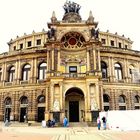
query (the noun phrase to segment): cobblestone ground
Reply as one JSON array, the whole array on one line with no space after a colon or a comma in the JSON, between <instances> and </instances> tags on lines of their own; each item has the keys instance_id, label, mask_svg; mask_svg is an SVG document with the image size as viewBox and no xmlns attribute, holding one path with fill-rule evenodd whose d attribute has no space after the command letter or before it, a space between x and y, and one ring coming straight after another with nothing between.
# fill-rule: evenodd
<instances>
[{"instance_id":1,"label":"cobblestone ground","mask_svg":"<svg viewBox=\"0 0 140 140\"><path fill-rule=\"evenodd\" d=\"M60 128L51 128L33 127L0 127L0 140L134 140L140 140L140 132L138 131L118 131L106 130L102 130L98 131L97 128L93 127L78 127Z\"/></svg>"}]
</instances>

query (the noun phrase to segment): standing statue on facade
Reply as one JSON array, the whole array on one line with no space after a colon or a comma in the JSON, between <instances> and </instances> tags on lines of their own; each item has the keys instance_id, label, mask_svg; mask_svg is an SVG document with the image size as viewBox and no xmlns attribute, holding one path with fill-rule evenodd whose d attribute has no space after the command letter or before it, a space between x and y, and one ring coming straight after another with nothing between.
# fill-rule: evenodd
<instances>
[{"instance_id":1,"label":"standing statue on facade","mask_svg":"<svg viewBox=\"0 0 140 140\"><path fill-rule=\"evenodd\" d=\"M47 34L49 39L52 39L53 38L54 40L56 31L54 28L50 28L52 29L48 30Z\"/></svg>"},{"instance_id":2,"label":"standing statue on facade","mask_svg":"<svg viewBox=\"0 0 140 140\"><path fill-rule=\"evenodd\" d=\"M99 38L99 29L95 30L95 28L92 28L91 31L91 37L97 39Z\"/></svg>"},{"instance_id":3,"label":"standing statue on facade","mask_svg":"<svg viewBox=\"0 0 140 140\"><path fill-rule=\"evenodd\" d=\"M58 100L56 98L55 102L54 100L53 111L58 112L56 111L60 111L60 105Z\"/></svg>"},{"instance_id":4,"label":"standing statue on facade","mask_svg":"<svg viewBox=\"0 0 140 140\"><path fill-rule=\"evenodd\" d=\"M97 100L93 99L91 101L91 111L96 110L98 110L98 106L96 101Z\"/></svg>"}]
</instances>

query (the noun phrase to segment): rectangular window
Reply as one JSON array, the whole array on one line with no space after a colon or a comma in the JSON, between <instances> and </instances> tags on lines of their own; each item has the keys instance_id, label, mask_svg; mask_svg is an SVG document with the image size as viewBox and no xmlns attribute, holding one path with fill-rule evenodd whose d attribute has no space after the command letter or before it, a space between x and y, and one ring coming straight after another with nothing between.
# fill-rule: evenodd
<instances>
[{"instance_id":1,"label":"rectangular window","mask_svg":"<svg viewBox=\"0 0 140 140\"><path fill-rule=\"evenodd\" d=\"M15 72L14 71L10 73L9 78L9 82L13 82L14 80Z\"/></svg>"},{"instance_id":2,"label":"rectangular window","mask_svg":"<svg viewBox=\"0 0 140 140\"><path fill-rule=\"evenodd\" d=\"M129 46L125 45L125 49L127 49L127 47Z\"/></svg>"},{"instance_id":3,"label":"rectangular window","mask_svg":"<svg viewBox=\"0 0 140 140\"><path fill-rule=\"evenodd\" d=\"M28 47L32 46L32 42L30 41L28 41L28 45L27 43Z\"/></svg>"},{"instance_id":4,"label":"rectangular window","mask_svg":"<svg viewBox=\"0 0 140 140\"><path fill-rule=\"evenodd\" d=\"M23 44L20 44L20 49L23 49Z\"/></svg>"},{"instance_id":5,"label":"rectangular window","mask_svg":"<svg viewBox=\"0 0 140 140\"><path fill-rule=\"evenodd\" d=\"M27 70L26 69L23 73L23 81L25 81L29 80L29 71Z\"/></svg>"},{"instance_id":6,"label":"rectangular window","mask_svg":"<svg viewBox=\"0 0 140 140\"><path fill-rule=\"evenodd\" d=\"M14 46L13 50L16 50L16 46Z\"/></svg>"},{"instance_id":7,"label":"rectangular window","mask_svg":"<svg viewBox=\"0 0 140 140\"><path fill-rule=\"evenodd\" d=\"M70 66L69 68L69 72L72 73L77 73L77 66Z\"/></svg>"},{"instance_id":8,"label":"rectangular window","mask_svg":"<svg viewBox=\"0 0 140 140\"><path fill-rule=\"evenodd\" d=\"M41 45L41 39L39 39L36 41L36 45Z\"/></svg>"},{"instance_id":9,"label":"rectangular window","mask_svg":"<svg viewBox=\"0 0 140 140\"><path fill-rule=\"evenodd\" d=\"M119 106L119 110L126 110L126 106Z\"/></svg>"},{"instance_id":10,"label":"rectangular window","mask_svg":"<svg viewBox=\"0 0 140 140\"><path fill-rule=\"evenodd\" d=\"M140 106L135 106L135 110L138 109L140 109Z\"/></svg>"},{"instance_id":11,"label":"rectangular window","mask_svg":"<svg viewBox=\"0 0 140 140\"><path fill-rule=\"evenodd\" d=\"M111 40L111 46L114 46L114 42L115 41Z\"/></svg>"},{"instance_id":12,"label":"rectangular window","mask_svg":"<svg viewBox=\"0 0 140 140\"><path fill-rule=\"evenodd\" d=\"M122 46L122 45L119 41L119 48L123 47Z\"/></svg>"},{"instance_id":13,"label":"rectangular window","mask_svg":"<svg viewBox=\"0 0 140 140\"><path fill-rule=\"evenodd\" d=\"M102 44L106 44L106 40L102 38L101 41Z\"/></svg>"}]
</instances>

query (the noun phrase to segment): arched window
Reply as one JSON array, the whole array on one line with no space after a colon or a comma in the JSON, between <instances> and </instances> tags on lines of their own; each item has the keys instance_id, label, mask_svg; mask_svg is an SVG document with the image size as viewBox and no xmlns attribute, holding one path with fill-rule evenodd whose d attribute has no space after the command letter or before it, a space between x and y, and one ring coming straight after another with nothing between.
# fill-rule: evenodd
<instances>
[{"instance_id":1,"label":"arched window","mask_svg":"<svg viewBox=\"0 0 140 140\"><path fill-rule=\"evenodd\" d=\"M115 76L117 80L122 80L122 67L119 63L115 63Z\"/></svg>"},{"instance_id":2,"label":"arched window","mask_svg":"<svg viewBox=\"0 0 140 140\"><path fill-rule=\"evenodd\" d=\"M109 100L109 96L106 94L104 94L103 97L103 99L104 111L108 111L110 108Z\"/></svg>"},{"instance_id":3,"label":"arched window","mask_svg":"<svg viewBox=\"0 0 140 140\"><path fill-rule=\"evenodd\" d=\"M13 66L11 67L10 68L8 72L8 82L13 82L15 77L15 67Z\"/></svg>"},{"instance_id":4,"label":"arched window","mask_svg":"<svg viewBox=\"0 0 140 140\"><path fill-rule=\"evenodd\" d=\"M38 103L45 103L45 96L44 95L40 95L38 98Z\"/></svg>"},{"instance_id":5,"label":"arched window","mask_svg":"<svg viewBox=\"0 0 140 140\"><path fill-rule=\"evenodd\" d=\"M0 68L0 83L2 80L2 68Z\"/></svg>"},{"instance_id":6,"label":"arched window","mask_svg":"<svg viewBox=\"0 0 140 140\"><path fill-rule=\"evenodd\" d=\"M7 105L11 105L12 103L11 98L9 97L5 99L5 103L6 107Z\"/></svg>"},{"instance_id":7,"label":"arched window","mask_svg":"<svg viewBox=\"0 0 140 140\"><path fill-rule=\"evenodd\" d=\"M22 80L25 81L29 80L29 76L31 67L29 64L28 64L24 65L24 66L22 70Z\"/></svg>"},{"instance_id":8,"label":"arched window","mask_svg":"<svg viewBox=\"0 0 140 140\"><path fill-rule=\"evenodd\" d=\"M135 96L134 97L134 101L135 109L140 109L140 99L138 95L137 95Z\"/></svg>"},{"instance_id":9,"label":"arched window","mask_svg":"<svg viewBox=\"0 0 140 140\"><path fill-rule=\"evenodd\" d=\"M119 110L126 110L126 99L124 95L120 95L119 98Z\"/></svg>"},{"instance_id":10,"label":"arched window","mask_svg":"<svg viewBox=\"0 0 140 140\"><path fill-rule=\"evenodd\" d=\"M21 104L28 104L28 100L26 96L23 96L21 99Z\"/></svg>"},{"instance_id":11,"label":"arched window","mask_svg":"<svg viewBox=\"0 0 140 140\"><path fill-rule=\"evenodd\" d=\"M101 68L102 74L102 78L107 78L107 66L105 62L101 61Z\"/></svg>"},{"instance_id":12,"label":"arched window","mask_svg":"<svg viewBox=\"0 0 140 140\"><path fill-rule=\"evenodd\" d=\"M39 73L38 72L39 75L39 80L42 80L46 78L46 76L47 64L45 63L41 63L39 66L39 71L38 69Z\"/></svg>"}]
</instances>

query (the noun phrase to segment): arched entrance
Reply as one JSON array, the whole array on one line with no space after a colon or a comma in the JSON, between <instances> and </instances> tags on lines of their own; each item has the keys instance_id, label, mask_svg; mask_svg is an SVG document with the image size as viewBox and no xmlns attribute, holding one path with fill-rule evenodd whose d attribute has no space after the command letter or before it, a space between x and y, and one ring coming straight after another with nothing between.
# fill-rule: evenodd
<instances>
[{"instance_id":1,"label":"arched entrance","mask_svg":"<svg viewBox=\"0 0 140 140\"><path fill-rule=\"evenodd\" d=\"M84 120L85 113L84 112L85 108L84 97L83 91L81 89L74 87L75 88L71 88L66 92L65 97L65 114L67 117L70 123L71 122L80 122Z\"/></svg>"},{"instance_id":2,"label":"arched entrance","mask_svg":"<svg viewBox=\"0 0 140 140\"><path fill-rule=\"evenodd\" d=\"M8 120L9 121L10 121L10 117L11 111L12 101L10 97L9 97L5 99L5 114L4 121Z\"/></svg>"},{"instance_id":3,"label":"arched entrance","mask_svg":"<svg viewBox=\"0 0 140 140\"><path fill-rule=\"evenodd\" d=\"M20 107L20 122L24 122L27 121L28 115L27 117L28 112L27 114L28 108L28 100L26 96L24 96L21 98Z\"/></svg>"},{"instance_id":4,"label":"arched entrance","mask_svg":"<svg viewBox=\"0 0 140 140\"><path fill-rule=\"evenodd\" d=\"M38 100L38 113L37 117L38 115L37 121L40 122L45 119L44 115L45 116L44 112L45 114L45 96L43 95L41 95L39 96L37 102Z\"/></svg>"}]
</instances>

